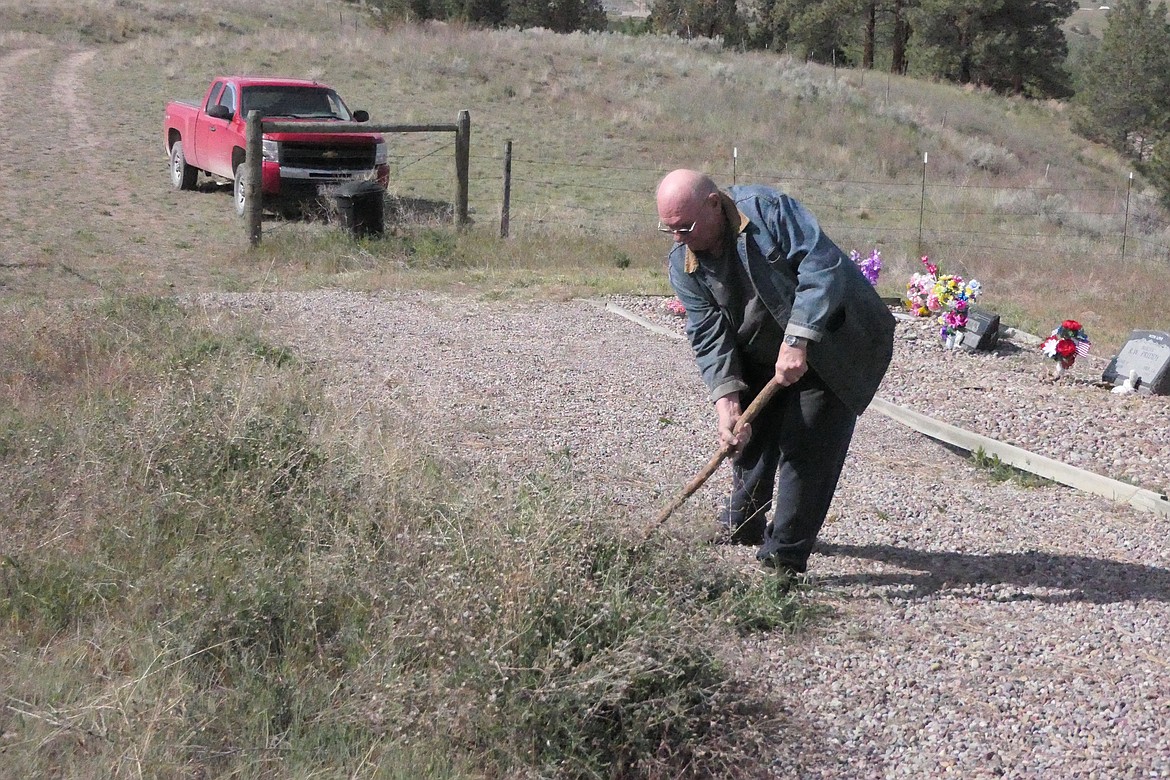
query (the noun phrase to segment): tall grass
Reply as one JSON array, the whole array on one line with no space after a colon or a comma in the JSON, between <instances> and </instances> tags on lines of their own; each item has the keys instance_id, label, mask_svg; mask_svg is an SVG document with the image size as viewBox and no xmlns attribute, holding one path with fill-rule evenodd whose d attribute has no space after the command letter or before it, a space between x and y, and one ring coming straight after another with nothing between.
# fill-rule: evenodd
<instances>
[{"instance_id":1,"label":"tall grass","mask_svg":"<svg viewBox=\"0 0 1170 780\"><path fill-rule=\"evenodd\" d=\"M759 630L797 630L818 608L809 598L665 539L644 543L626 536L618 519L592 504L552 462L545 471L466 480L457 461L410 438L399 422L370 413L356 422L329 407L307 367L242 325L212 329L163 299L134 298L16 312L32 327L0 335L4 393L0 483L9 500L0 565L0 776L431 777L753 777L761 761L758 744L784 730L780 709L723 657L726 639Z\"/></svg>"}]
</instances>

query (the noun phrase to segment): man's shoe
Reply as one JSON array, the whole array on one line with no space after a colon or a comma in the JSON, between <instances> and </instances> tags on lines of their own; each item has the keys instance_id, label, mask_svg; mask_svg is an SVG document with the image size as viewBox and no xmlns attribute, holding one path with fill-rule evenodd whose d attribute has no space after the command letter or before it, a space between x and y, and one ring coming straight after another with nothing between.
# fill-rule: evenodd
<instances>
[{"instance_id":1,"label":"man's shoe","mask_svg":"<svg viewBox=\"0 0 1170 780\"><path fill-rule=\"evenodd\" d=\"M721 523L715 523L715 530L712 534L709 543L716 546L733 546L737 545L748 546L760 546L763 542L763 532L754 535L744 529L733 529Z\"/></svg>"},{"instance_id":2,"label":"man's shoe","mask_svg":"<svg viewBox=\"0 0 1170 780\"><path fill-rule=\"evenodd\" d=\"M761 559L761 565L766 569L773 570L779 575L784 575L794 579L806 572L806 565L781 558L779 555L771 555Z\"/></svg>"},{"instance_id":3,"label":"man's shoe","mask_svg":"<svg viewBox=\"0 0 1170 780\"><path fill-rule=\"evenodd\" d=\"M729 511L725 508L715 516L713 524L714 530L711 543L722 546L730 545L759 546L763 544L766 524L757 518L750 518L739 524L732 522Z\"/></svg>"}]
</instances>

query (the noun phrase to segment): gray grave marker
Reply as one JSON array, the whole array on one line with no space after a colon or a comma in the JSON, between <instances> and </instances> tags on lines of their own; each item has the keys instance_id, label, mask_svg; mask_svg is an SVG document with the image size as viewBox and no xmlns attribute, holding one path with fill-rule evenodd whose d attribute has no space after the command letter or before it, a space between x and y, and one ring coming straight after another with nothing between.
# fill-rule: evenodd
<instances>
[{"instance_id":1,"label":"gray grave marker","mask_svg":"<svg viewBox=\"0 0 1170 780\"><path fill-rule=\"evenodd\" d=\"M967 324L961 333L960 346L969 351L982 350L991 350L998 344L1000 337L1000 316L996 313L975 307L971 307L968 312Z\"/></svg>"},{"instance_id":2,"label":"gray grave marker","mask_svg":"<svg viewBox=\"0 0 1170 780\"><path fill-rule=\"evenodd\" d=\"M1131 371L1135 371L1140 379L1138 392L1143 394L1170 395L1170 333L1162 331L1135 330L1131 334L1127 342L1108 365L1102 375L1103 381L1116 385L1122 384L1128 377Z\"/></svg>"}]
</instances>

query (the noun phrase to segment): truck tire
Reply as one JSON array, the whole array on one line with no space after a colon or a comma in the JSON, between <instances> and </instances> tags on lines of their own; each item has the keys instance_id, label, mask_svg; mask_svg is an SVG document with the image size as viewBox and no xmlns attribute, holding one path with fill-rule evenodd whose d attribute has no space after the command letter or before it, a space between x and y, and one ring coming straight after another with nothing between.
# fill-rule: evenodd
<instances>
[{"instance_id":1,"label":"truck tire","mask_svg":"<svg viewBox=\"0 0 1170 780\"><path fill-rule=\"evenodd\" d=\"M171 146L170 167L170 175L173 188L179 190L190 190L195 189L198 175L198 169L187 164L185 158L181 141L177 141Z\"/></svg>"},{"instance_id":2,"label":"truck tire","mask_svg":"<svg viewBox=\"0 0 1170 780\"><path fill-rule=\"evenodd\" d=\"M245 216L248 207L246 195L246 166L242 163L235 168L233 187L233 201L236 214L241 217Z\"/></svg>"}]
</instances>

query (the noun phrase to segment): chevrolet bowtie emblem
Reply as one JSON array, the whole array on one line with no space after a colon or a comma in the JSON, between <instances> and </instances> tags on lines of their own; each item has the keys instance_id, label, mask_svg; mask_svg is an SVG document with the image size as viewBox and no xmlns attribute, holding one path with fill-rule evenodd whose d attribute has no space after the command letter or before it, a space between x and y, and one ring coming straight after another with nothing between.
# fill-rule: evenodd
<instances>
[{"instance_id":1,"label":"chevrolet bowtie emblem","mask_svg":"<svg viewBox=\"0 0 1170 780\"><path fill-rule=\"evenodd\" d=\"M336 151L328 150L323 153L323 157L329 159L333 159L338 157L338 153Z\"/></svg>"}]
</instances>

